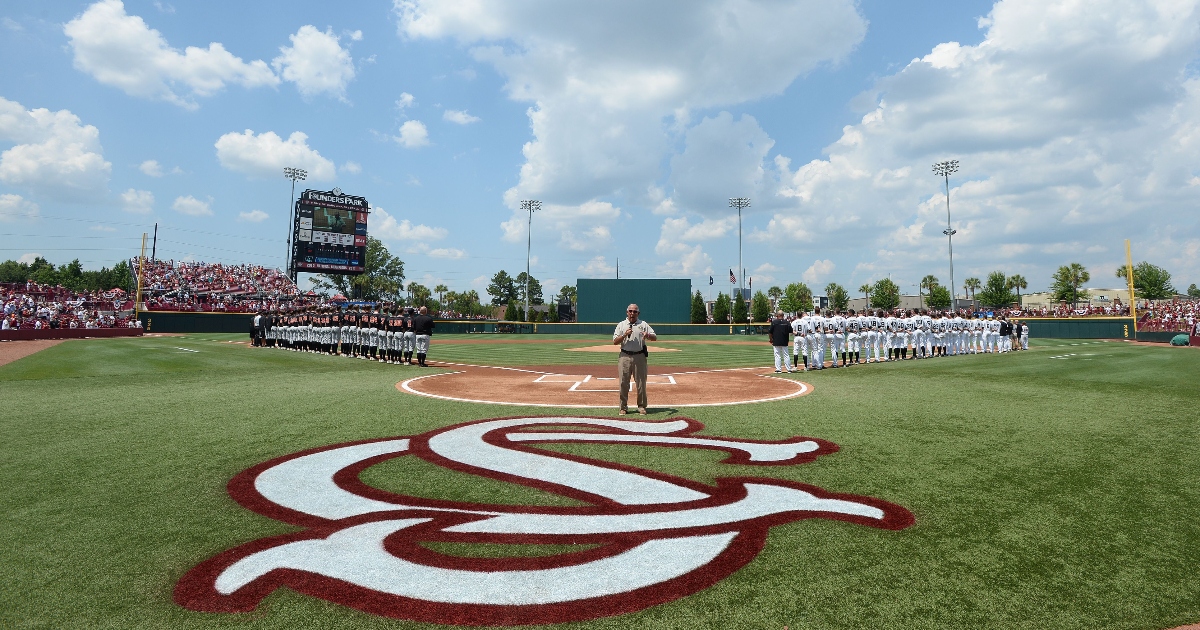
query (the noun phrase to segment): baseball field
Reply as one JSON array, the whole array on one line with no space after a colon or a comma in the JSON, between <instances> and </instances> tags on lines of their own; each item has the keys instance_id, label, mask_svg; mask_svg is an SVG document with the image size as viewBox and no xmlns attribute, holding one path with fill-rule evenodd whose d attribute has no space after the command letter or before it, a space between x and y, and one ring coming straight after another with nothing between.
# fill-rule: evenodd
<instances>
[{"instance_id":1,"label":"baseball field","mask_svg":"<svg viewBox=\"0 0 1200 630\"><path fill-rule=\"evenodd\" d=\"M0 628L425 628L448 624L501 625L565 623L574 628L925 628L1166 629L1200 621L1200 350L1108 341L1035 339L1029 352L955 357L776 375L762 337L665 337L650 348L650 414L617 417L614 356L596 336L435 335L428 369L245 346L243 335L189 335L63 342L0 367L0 577Z\"/></svg>"}]
</instances>

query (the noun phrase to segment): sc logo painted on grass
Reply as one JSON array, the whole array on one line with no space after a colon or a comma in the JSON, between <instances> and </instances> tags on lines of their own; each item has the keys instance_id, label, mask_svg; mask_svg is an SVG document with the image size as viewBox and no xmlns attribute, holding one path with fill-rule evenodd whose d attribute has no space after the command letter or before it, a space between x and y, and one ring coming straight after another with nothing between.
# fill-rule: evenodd
<instances>
[{"instance_id":1,"label":"sc logo painted on grass","mask_svg":"<svg viewBox=\"0 0 1200 630\"><path fill-rule=\"evenodd\" d=\"M652 422L582 417L517 417L468 422L420 435L334 445L273 459L238 474L228 485L229 494L248 510L307 529L303 532L262 539L225 551L193 568L178 582L173 596L178 604L195 611L238 612L253 610L270 592L283 587L377 615L443 624L506 625L578 621L636 611L693 594L716 583L753 560L763 548L770 526L810 518L825 518L885 529L900 530L914 523L909 510L875 498L827 492L818 487L767 478L745 477L721 478L715 487L649 470L537 449L543 443L590 443L714 449L730 453L724 464L795 465L838 450L825 440L797 437L775 443L694 435L704 426L688 417ZM513 506L442 501L390 493L363 484L358 475L370 466L400 456L411 456L453 470L541 489L586 502L582 507ZM421 543L588 544L588 550L541 557L469 558L436 553Z\"/></svg>"}]
</instances>

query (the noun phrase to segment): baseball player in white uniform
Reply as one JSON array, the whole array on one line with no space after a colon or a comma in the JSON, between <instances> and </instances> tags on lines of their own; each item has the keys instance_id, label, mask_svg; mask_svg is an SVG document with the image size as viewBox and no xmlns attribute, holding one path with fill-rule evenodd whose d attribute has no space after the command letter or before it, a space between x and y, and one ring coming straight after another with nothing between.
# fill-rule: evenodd
<instances>
[{"instance_id":1,"label":"baseball player in white uniform","mask_svg":"<svg viewBox=\"0 0 1200 630\"><path fill-rule=\"evenodd\" d=\"M809 368L808 363L808 339L810 323L808 316L797 311L797 316L792 320L791 325L792 331L794 336L793 341L793 364L798 368L802 367L806 372Z\"/></svg>"}]
</instances>

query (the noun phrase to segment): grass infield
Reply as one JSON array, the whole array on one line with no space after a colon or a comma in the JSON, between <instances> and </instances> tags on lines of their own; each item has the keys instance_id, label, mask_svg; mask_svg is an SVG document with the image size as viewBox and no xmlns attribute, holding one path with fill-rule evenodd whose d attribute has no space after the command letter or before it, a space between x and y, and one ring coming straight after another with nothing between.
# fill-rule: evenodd
<instances>
[{"instance_id":1,"label":"grass infield","mask_svg":"<svg viewBox=\"0 0 1200 630\"><path fill-rule=\"evenodd\" d=\"M1031 352L894 363L795 375L816 388L808 397L744 406L651 411L651 420L683 414L705 424L704 435L764 440L806 436L832 441L842 450L802 465L771 467L720 464L723 452L627 445L562 444L539 447L655 470L707 484L728 476L773 477L891 501L915 514L914 526L894 532L818 518L773 527L762 553L738 572L698 593L639 612L570 625L582 628L934 628L1161 629L1200 621L1200 383L1200 351L1097 341L1035 340ZM309 354L247 349L240 334L70 341L0 368L0 480L0 628L419 628L433 625L376 617L281 588L249 614L196 613L173 604L172 591L180 577L198 563L238 544L299 529L248 511L229 498L225 484L239 472L275 457L341 442L415 434L455 423L517 414L546 415L555 410L449 402L399 393L394 384L425 370ZM439 499L553 506L578 505L573 499L401 458L367 469L362 481L382 489ZM613 356L564 349L598 344L596 337L519 337L435 336L430 359L487 365L584 365L616 362ZM675 352L650 353L651 364L715 368L768 365L769 346L727 343L731 337L663 339ZM560 553L556 545L471 545L440 543L429 547L450 555L498 557Z\"/></svg>"}]
</instances>

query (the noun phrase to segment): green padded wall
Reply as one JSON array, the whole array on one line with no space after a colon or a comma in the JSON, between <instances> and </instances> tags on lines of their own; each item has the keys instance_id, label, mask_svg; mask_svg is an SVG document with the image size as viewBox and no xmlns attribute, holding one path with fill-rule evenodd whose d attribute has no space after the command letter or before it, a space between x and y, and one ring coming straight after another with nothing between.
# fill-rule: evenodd
<instances>
[{"instance_id":1,"label":"green padded wall","mask_svg":"<svg viewBox=\"0 0 1200 630\"><path fill-rule=\"evenodd\" d=\"M660 323L690 323L691 280L687 279L578 279L577 284L577 321L583 323L610 323L614 325L625 317L625 307L631 303L638 303L642 318L653 326Z\"/></svg>"}]
</instances>

